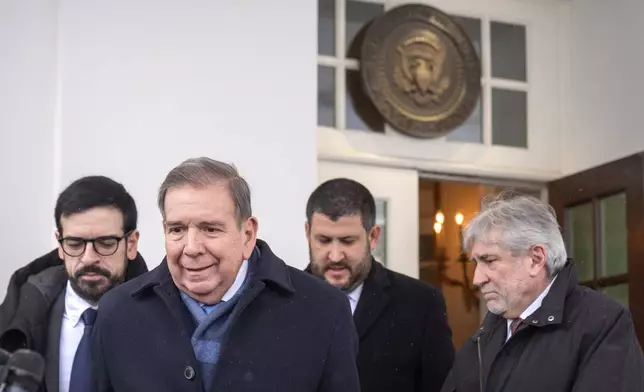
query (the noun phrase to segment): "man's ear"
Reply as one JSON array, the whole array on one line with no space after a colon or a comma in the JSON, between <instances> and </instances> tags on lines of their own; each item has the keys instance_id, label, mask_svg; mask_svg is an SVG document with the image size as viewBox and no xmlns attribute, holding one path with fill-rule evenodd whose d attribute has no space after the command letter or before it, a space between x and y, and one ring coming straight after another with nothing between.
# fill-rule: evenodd
<instances>
[{"instance_id":1,"label":"man's ear","mask_svg":"<svg viewBox=\"0 0 644 392\"><path fill-rule=\"evenodd\" d=\"M377 244L381 234L381 227L378 225L374 225L368 234L370 246L371 251L375 250L377 246Z\"/></svg>"},{"instance_id":2,"label":"man's ear","mask_svg":"<svg viewBox=\"0 0 644 392\"><path fill-rule=\"evenodd\" d=\"M305 224L305 234L307 238L307 240L310 236L310 226L308 221L306 221Z\"/></svg>"},{"instance_id":3,"label":"man's ear","mask_svg":"<svg viewBox=\"0 0 644 392\"><path fill-rule=\"evenodd\" d=\"M257 218L253 217L249 217L242 225L243 241L243 256L245 260L249 259L255 247L257 238L258 226L258 222Z\"/></svg>"},{"instance_id":4,"label":"man's ear","mask_svg":"<svg viewBox=\"0 0 644 392\"><path fill-rule=\"evenodd\" d=\"M138 243L140 236L139 231L135 229L127 238L126 247L126 255L128 260L132 260L136 259L137 254L138 250Z\"/></svg>"},{"instance_id":5,"label":"man's ear","mask_svg":"<svg viewBox=\"0 0 644 392\"><path fill-rule=\"evenodd\" d=\"M532 247L531 254L530 276L537 276L542 270L547 269L547 252L546 248L542 245L537 245Z\"/></svg>"}]
</instances>

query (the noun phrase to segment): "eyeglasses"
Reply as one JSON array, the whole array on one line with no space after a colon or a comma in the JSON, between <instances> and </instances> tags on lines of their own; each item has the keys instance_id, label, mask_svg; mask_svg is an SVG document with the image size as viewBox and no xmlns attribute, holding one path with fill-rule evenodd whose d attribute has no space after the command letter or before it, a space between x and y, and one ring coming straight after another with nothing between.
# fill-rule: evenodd
<instances>
[{"instance_id":1,"label":"eyeglasses","mask_svg":"<svg viewBox=\"0 0 644 392\"><path fill-rule=\"evenodd\" d=\"M60 243L64 253L72 257L78 257L84 254L88 243L92 243L95 252L102 256L110 256L117 252L121 240L125 239L130 235L132 230L121 237L115 236L105 236L89 239L77 237L64 237L59 239L58 242Z\"/></svg>"}]
</instances>

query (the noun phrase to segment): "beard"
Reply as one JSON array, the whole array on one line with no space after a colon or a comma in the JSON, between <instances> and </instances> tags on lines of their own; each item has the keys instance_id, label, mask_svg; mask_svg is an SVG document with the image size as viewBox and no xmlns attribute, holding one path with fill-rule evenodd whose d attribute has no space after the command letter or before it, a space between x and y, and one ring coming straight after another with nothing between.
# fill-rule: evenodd
<instances>
[{"instance_id":1,"label":"beard","mask_svg":"<svg viewBox=\"0 0 644 392\"><path fill-rule=\"evenodd\" d=\"M69 276L70 284L72 288L80 297L86 301L94 304L98 302L103 295L115 287L124 282L125 278L125 270L120 274L113 274L108 270L94 264L84 266L76 271L73 276ZM92 274L99 275L107 279L107 283L102 279L97 281L81 279L88 274Z\"/></svg>"},{"instance_id":2,"label":"beard","mask_svg":"<svg viewBox=\"0 0 644 392\"><path fill-rule=\"evenodd\" d=\"M310 245L309 248L309 252L311 264L311 270L314 275L325 280L326 281L325 275L328 270L335 269L346 269L350 274L348 281L342 286L337 288L344 292L350 292L362 283L368 276L371 270L372 263L372 259L370 251L369 244L366 244L366 248L365 253L359 262L350 263L346 260L336 262L324 263L325 262L319 263L314 260Z\"/></svg>"}]
</instances>

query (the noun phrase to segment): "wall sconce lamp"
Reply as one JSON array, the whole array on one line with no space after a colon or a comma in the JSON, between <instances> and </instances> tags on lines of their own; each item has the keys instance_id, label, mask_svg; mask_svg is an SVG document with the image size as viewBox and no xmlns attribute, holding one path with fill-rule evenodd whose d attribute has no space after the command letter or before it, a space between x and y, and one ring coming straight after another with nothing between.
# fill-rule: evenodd
<instances>
[{"instance_id":1,"label":"wall sconce lamp","mask_svg":"<svg viewBox=\"0 0 644 392\"><path fill-rule=\"evenodd\" d=\"M464 249L463 236L464 215L460 212L457 212L454 217L454 221L458 227L459 239L459 255L456 260L461 265L462 271L462 280L454 279L443 273L442 280L451 286L461 287L463 291L464 299L468 311L474 307L478 308L479 302L477 293L479 288L473 285L472 285L467 273L467 266L470 259ZM445 221L445 215L440 211L438 211L435 216L434 230L437 235L441 234Z\"/></svg>"}]
</instances>

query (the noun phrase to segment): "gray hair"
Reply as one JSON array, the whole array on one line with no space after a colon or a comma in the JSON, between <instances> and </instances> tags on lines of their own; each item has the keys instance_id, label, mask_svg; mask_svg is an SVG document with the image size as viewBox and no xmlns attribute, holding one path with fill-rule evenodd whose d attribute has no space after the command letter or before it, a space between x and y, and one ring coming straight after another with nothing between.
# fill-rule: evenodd
<instances>
[{"instance_id":1,"label":"gray hair","mask_svg":"<svg viewBox=\"0 0 644 392\"><path fill-rule=\"evenodd\" d=\"M507 192L501 194L489 200L484 200L481 212L469 223L464 232L463 241L465 248L469 252L475 242L488 243L498 241L498 245L514 255L522 254L535 245L542 245L546 249L547 265L550 276L556 275L565 265L567 258L566 250L554 209L534 196L520 195L509 196Z\"/></svg>"},{"instance_id":2,"label":"gray hair","mask_svg":"<svg viewBox=\"0 0 644 392\"><path fill-rule=\"evenodd\" d=\"M240 176L235 166L205 157L198 157L185 160L169 172L159 189L157 201L162 215L165 219L164 205L167 192L170 188L188 185L197 188L201 188L221 182L226 182L232 199L236 209L236 216L238 225L248 218L252 215L251 200L251 194L249 186L245 179Z\"/></svg>"}]
</instances>

